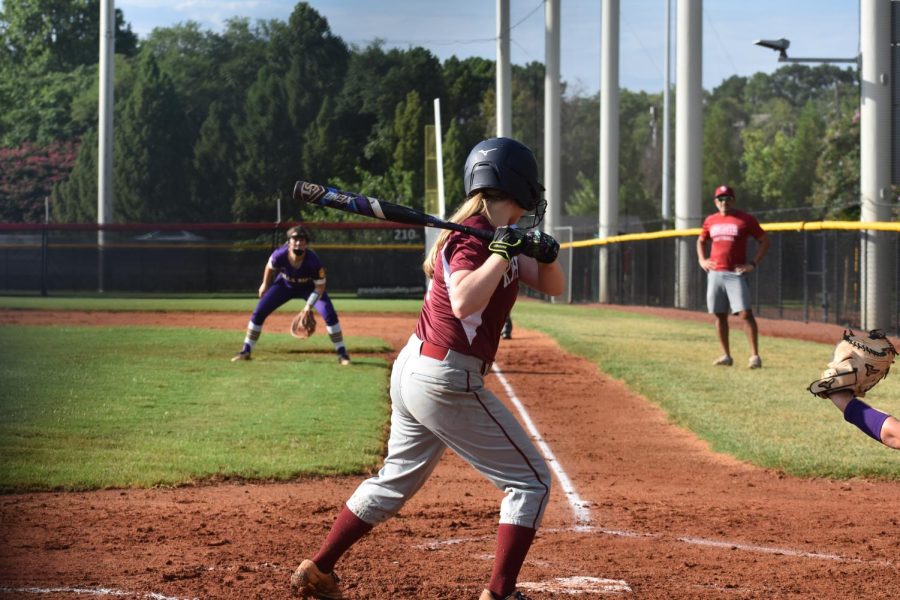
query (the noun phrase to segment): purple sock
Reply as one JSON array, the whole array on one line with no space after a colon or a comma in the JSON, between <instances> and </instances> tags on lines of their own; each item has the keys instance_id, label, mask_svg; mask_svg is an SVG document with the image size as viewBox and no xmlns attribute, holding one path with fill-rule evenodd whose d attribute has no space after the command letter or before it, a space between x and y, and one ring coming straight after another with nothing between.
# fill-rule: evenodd
<instances>
[{"instance_id":1,"label":"purple sock","mask_svg":"<svg viewBox=\"0 0 900 600\"><path fill-rule=\"evenodd\" d=\"M846 421L852 424L877 441L881 442L880 434L883 424L889 415L881 412L873 408L855 397L846 407L844 413L844 417Z\"/></svg>"}]
</instances>

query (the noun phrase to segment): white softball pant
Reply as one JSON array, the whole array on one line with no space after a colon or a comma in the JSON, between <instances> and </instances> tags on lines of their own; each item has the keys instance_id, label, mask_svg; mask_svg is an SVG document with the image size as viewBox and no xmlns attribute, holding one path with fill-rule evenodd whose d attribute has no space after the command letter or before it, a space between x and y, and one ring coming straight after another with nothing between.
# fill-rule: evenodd
<instances>
[{"instance_id":1,"label":"white softball pant","mask_svg":"<svg viewBox=\"0 0 900 600\"><path fill-rule=\"evenodd\" d=\"M483 386L482 360L450 350L442 361L419 354L423 342L413 335L394 363L391 378L392 415L387 457L378 474L362 483L347 502L348 508L363 521L375 525L392 517L423 485L437 465L445 449L449 447L506 494L502 502L499 522L538 529L549 497L551 478L546 463L516 419L497 397Z\"/></svg>"}]
</instances>

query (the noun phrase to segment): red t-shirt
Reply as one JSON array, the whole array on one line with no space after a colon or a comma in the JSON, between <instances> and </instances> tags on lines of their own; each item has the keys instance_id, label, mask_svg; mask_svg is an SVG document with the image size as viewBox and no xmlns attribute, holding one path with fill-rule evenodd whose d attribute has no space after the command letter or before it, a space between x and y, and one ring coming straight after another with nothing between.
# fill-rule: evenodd
<instances>
[{"instance_id":1,"label":"red t-shirt","mask_svg":"<svg viewBox=\"0 0 900 600\"><path fill-rule=\"evenodd\" d=\"M419 338L489 362L493 361L499 344L501 329L515 302L518 292L518 257L513 258L488 303L483 309L461 320L454 316L451 307L449 294L452 287L449 276L456 271L475 271L489 258L488 242L470 235L458 232L452 232L443 247L439 249L436 258L433 277L427 290L415 333ZM494 230L494 228L484 216L477 215L462 222L466 225L478 229Z\"/></svg>"},{"instance_id":2,"label":"red t-shirt","mask_svg":"<svg viewBox=\"0 0 900 600\"><path fill-rule=\"evenodd\" d=\"M734 210L726 215L716 212L705 219L700 237L701 242L712 238L712 244L709 258L715 262L714 271L732 271L736 265L747 264L746 252L748 236L752 236L759 241L765 234L755 217L742 211Z\"/></svg>"}]
</instances>

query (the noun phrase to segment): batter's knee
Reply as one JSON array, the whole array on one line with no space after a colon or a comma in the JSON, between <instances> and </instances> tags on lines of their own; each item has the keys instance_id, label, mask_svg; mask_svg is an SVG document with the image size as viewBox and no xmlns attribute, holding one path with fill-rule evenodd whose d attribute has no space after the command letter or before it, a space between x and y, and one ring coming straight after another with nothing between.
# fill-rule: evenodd
<instances>
[{"instance_id":1,"label":"batter's knee","mask_svg":"<svg viewBox=\"0 0 900 600\"><path fill-rule=\"evenodd\" d=\"M358 518L367 523L374 526L390 519L398 513L405 503L407 499L406 497L393 495L383 498L377 499L362 493L356 493L350 497L346 503L348 507Z\"/></svg>"},{"instance_id":2,"label":"batter's knee","mask_svg":"<svg viewBox=\"0 0 900 600\"><path fill-rule=\"evenodd\" d=\"M537 529L540 525L549 500L551 488L551 476L546 461L542 460L538 463L533 460L531 465L534 476L517 484L506 488L506 495L501 505L500 523L510 524Z\"/></svg>"}]
</instances>

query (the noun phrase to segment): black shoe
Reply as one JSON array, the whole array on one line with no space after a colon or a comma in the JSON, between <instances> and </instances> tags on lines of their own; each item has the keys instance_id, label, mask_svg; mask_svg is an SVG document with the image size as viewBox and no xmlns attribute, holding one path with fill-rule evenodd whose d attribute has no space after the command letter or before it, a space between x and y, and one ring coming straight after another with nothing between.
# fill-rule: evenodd
<instances>
[{"instance_id":1,"label":"black shoe","mask_svg":"<svg viewBox=\"0 0 900 600\"><path fill-rule=\"evenodd\" d=\"M512 330L513 326L510 317L505 322L501 330L501 339L511 339Z\"/></svg>"},{"instance_id":2,"label":"black shoe","mask_svg":"<svg viewBox=\"0 0 900 600\"><path fill-rule=\"evenodd\" d=\"M349 355L345 349L338 350L338 360L340 364L345 366L350 364L351 362Z\"/></svg>"}]
</instances>

